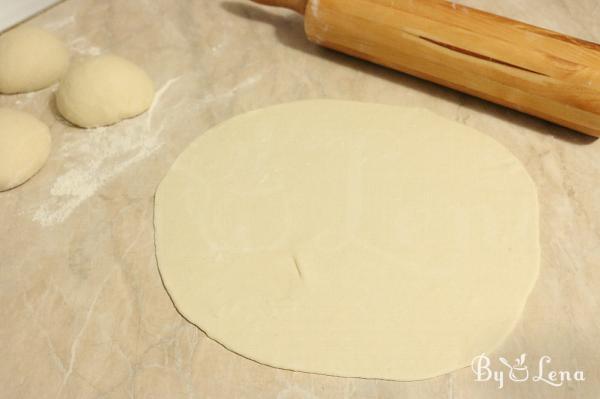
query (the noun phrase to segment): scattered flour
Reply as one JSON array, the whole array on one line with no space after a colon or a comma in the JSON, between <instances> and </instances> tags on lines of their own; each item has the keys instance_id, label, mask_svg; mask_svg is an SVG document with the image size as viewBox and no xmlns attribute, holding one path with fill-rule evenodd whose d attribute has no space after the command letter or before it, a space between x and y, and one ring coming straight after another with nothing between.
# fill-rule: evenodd
<instances>
[{"instance_id":1,"label":"scattered flour","mask_svg":"<svg viewBox=\"0 0 600 399\"><path fill-rule=\"evenodd\" d=\"M17 94L16 97L15 105L19 106L30 103L30 99L31 100L36 97L37 92L28 92L30 93Z\"/></svg>"},{"instance_id":2,"label":"scattered flour","mask_svg":"<svg viewBox=\"0 0 600 399\"><path fill-rule=\"evenodd\" d=\"M205 103L209 103L229 99L235 96L237 92L246 88L254 85L261 80L262 80L263 76L262 74L257 74L246 79L240 82L234 87L230 89L216 95L209 94L205 95L201 102Z\"/></svg>"},{"instance_id":3,"label":"scattered flour","mask_svg":"<svg viewBox=\"0 0 600 399\"><path fill-rule=\"evenodd\" d=\"M84 55L92 56L96 56L102 54L103 50L98 47L93 45L87 38L83 37L79 37L69 43L69 48L74 52Z\"/></svg>"},{"instance_id":4,"label":"scattered flour","mask_svg":"<svg viewBox=\"0 0 600 399\"><path fill-rule=\"evenodd\" d=\"M165 93L179 78L170 80L157 91L153 104L147 113L139 117L121 122L117 127L106 127L69 133L64 144L56 153L54 157L62 160L66 171L56 179L50 190L49 199L34 212L33 220L44 226L50 226L62 222L68 218L74 210L110 180L121 173L129 167L156 152L164 143L159 139L164 126L153 127L153 115L156 107Z\"/></svg>"}]
</instances>

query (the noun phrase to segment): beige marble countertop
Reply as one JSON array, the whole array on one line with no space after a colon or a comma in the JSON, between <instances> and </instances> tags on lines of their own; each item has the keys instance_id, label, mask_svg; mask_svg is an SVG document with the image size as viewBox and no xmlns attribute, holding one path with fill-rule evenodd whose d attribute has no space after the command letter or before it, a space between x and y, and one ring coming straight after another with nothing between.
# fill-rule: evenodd
<instances>
[{"instance_id":1,"label":"beige marble countertop","mask_svg":"<svg viewBox=\"0 0 600 399\"><path fill-rule=\"evenodd\" d=\"M53 104L54 88L19 96L0 96L0 104L32 112L52 127L53 151L45 168L25 185L0 195L0 398L8 398L402 398L600 398L600 148L599 142L551 124L382 68L316 47L304 39L301 17L284 10L270 10L239 1L193 0L68 0L27 22L54 31L79 56L111 52L126 56L144 67L156 82L159 91L151 112L113 127L85 131L67 126L56 114ZM156 187L179 152L206 129L241 112L281 102L320 97L422 106L473 127L497 139L521 159L539 187L541 202L542 265L540 278L517 329L492 358L498 371L495 355L513 359L525 351L533 373L541 356L550 355L552 369L584 371L586 382L567 382L560 388L540 382L508 383L500 390L494 382L476 382L470 368L429 380L409 383L330 377L272 369L235 355L208 338L178 314L162 286L155 260L153 241L153 197ZM600 41L600 5L597 0L470 0L467 4L591 40Z\"/></svg>"}]
</instances>

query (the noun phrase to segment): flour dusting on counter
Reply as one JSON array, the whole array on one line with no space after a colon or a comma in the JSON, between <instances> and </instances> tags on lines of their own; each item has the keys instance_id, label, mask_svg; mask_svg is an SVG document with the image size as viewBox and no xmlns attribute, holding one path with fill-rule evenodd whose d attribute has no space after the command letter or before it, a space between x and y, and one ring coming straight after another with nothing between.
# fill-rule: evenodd
<instances>
[{"instance_id":1,"label":"flour dusting on counter","mask_svg":"<svg viewBox=\"0 0 600 399\"><path fill-rule=\"evenodd\" d=\"M102 54L103 52L101 48L93 45L91 43L87 38L83 37L79 37L69 43L69 48L73 51L82 55L95 56Z\"/></svg>"},{"instance_id":2,"label":"flour dusting on counter","mask_svg":"<svg viewBox=\"0 0 600 399\"><path fill-rule=\"evenodd\" d=\"M106 183L132 165L146 158L158 150L163 144L159 137L164 129L162 124L157 127L153 126L153 114L156 107L165 93L179 78L170 80L157 91L153 104L147 113L137 118L124 121L114 126L91 129L87 131L78 130L70 133L64 145L59 149L54 157L64 161L64 172L55 180L50 190L48 201L38 208L32 219L44 226L50 226L62 222L68 218L74 210Z\"/></svg>"}]
</instances>

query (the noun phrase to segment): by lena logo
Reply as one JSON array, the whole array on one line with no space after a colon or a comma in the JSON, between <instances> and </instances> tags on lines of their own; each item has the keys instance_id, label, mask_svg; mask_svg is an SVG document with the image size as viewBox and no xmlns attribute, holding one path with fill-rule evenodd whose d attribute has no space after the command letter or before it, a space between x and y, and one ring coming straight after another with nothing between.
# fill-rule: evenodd
<instances>
[{"instance_id":1,"label":"by lena logo","mask_svg":"<svg viewBox=\"0 0 600 399\"><path fill-rule=\"evenodd\" d=\"M527 356L524 352L512 363L503 357L497 358L503 369L494 370L491 366L491 360L486 354L482 354L474 358L471 365L472 370L475 375L475 381L481 382L494 381L498 384L498 389L502 389L506 384L507 380L516 383L520 383L528 381L547 384L554 387L560 387L570 381L581 382L585 381L584 372L579 370L573 372L565 370L556 370L551 366L552 361L551 357L546 355L542 356L536 364L537 369L530 369L526 361Z\"/></svg>"}]
</instances>

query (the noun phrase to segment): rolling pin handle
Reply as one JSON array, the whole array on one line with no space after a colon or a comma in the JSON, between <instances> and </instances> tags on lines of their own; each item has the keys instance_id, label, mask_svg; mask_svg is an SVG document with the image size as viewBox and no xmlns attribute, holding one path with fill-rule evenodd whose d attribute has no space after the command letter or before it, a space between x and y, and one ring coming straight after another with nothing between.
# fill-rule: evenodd
<instances>
[{"instance_id":1,"label":"rolling pin handle","mask_svg":"<svg viewBox=\"0 0 600 399\"><path fill-rule=\"evenodd\" d=\"M251 0L257 3L271 6L282 7L287 8L295 11L303 15L305 14L305 12L308 0Z\"/></svg>"}]
</instances>

